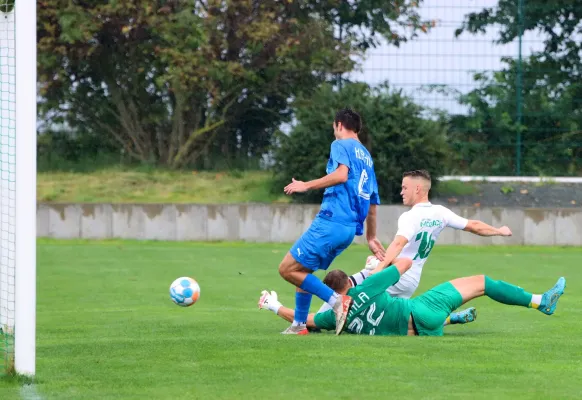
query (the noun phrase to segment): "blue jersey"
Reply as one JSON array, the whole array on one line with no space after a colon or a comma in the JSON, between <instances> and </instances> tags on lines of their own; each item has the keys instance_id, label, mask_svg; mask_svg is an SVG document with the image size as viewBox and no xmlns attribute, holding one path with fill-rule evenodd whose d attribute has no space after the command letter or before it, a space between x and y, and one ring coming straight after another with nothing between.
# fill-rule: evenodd
<instances>
[{"instance_id":1,"label":"blue jersey","mask_svg":"<svg viewBox=\"0 0 582 400\"><path fill-rule=\"evenodd\" d=\"M331 146L331 151L326 170L328 174L333 172L342 164L349 168L348 179L345 183L330 187L325 190L321 209L320 216L331 221L351 226L356 226L356 235L363 235L363 224L367 216L371 204L380 205L377 184L372 157L366 148L358 141L354 139L335 140Z\"/></svg>"}]
</instances>

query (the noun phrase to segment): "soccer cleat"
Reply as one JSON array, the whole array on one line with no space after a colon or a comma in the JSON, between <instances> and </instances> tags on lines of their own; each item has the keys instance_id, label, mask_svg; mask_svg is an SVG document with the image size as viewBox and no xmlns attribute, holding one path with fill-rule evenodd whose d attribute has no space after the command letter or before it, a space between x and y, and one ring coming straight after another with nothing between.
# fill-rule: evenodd
<instances>
[{"instance_id":1,"label":"soccer cleat","mask_svg":"<svg viewBox=\"0 0 582 400\"><path fill-rule=\"evenodd\" d=\"M306 335L310 333L305 325L290 325L285 331L281 332L282 334L287 335Z\"/></svg>"},{"instance_id":2,"label":"soccer cleat","mask_svg":"<svg viewBox=\"0 0 582 400\"><path fill-rule=\"evenodd\" d=\"M459 312L451 313L450 318L450 324L463 324L473 322L476 320L477 314L476 308L471 307L466 309Z\"/></svg>"},{"instance_id":3,"label":"soccer cleat","mask_svg":"<svg viewBox=\"0 0 582 400\"><path fill-rule=\"evenodd\" d=\"M345 295L340 295L340 298L336 302L333 308L334 313L336 318L336 335L340 335L343 331L344 327L346 323L349 311L353 303L352 297Z\"/></svg>"},{"instance_id":4,"label":"soccer cleat","mask_svg":"<svg viewBox=\"0 0 582 400\"><path fill-rule=\"evenodd\" d=\"M559 299L564 292L566 285L566 281L564 277L561 277L553 287L542 295L542 299L540 304L538 310L547 315L552 315L555 311Z\"/></svg>"}]
</instances>

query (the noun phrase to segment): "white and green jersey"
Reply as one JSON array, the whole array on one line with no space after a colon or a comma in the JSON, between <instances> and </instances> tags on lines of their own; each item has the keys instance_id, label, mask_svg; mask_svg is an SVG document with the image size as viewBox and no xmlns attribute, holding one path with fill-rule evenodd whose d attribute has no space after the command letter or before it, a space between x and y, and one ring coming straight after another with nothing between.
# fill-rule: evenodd
<instances>
[{"instance_id":1,"label":"white and green jersey","mask_svg":"<svg viewBox=\"0 0 582 400\"><path fill-rule=\"evenodd\" d=\"M466 227L468 220L459 216L444 206L432 204L428 202L415 205L408 211L403 213L399 218L397 235L404 237L409 241L398 256L413 259L413 265L406 273L401 276L399 281L387 289L388 294L393 297L404 298L411 298L419 285L423 267L441 232L447 227L460 230ZM328 303L323 303L317 313L322 313L331 309Z\"/></svg>"},{"instance_id":2,"label":"white and green jersey","mask_svg":"<svg viewBox=\"0 0 582 400\"><path fill-rule=\"evenodd\" d=\"M410 298L417 288L420 282L423 267L441 232L447 227L461 230L466 227L468 220L459 216L444 206L432 204L428 202L415 205L408 211L403 213L398 220L398 230L396 235L404 237L409 241L398 256L412 259L413 265L400 279L396 284L387 290L390 295L395 297Z\"/></svg>"}]
</instances>

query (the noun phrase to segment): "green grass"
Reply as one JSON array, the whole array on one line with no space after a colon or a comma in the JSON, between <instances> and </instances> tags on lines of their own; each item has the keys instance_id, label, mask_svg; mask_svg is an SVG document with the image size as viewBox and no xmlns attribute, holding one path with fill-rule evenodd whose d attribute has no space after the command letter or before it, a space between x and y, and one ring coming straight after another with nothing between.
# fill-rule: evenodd
<instances>
[{"instance_id":1,"label":"green grass","mask_svg":"<svg viewBox=\"0 0 582 400\"><path fill-rule=\"evenodd\" d=\"M235 171L216 173L212 172L147 170L104 169L88 173L60 172L38 172L37 197L39 201L56 202L66 202L165 203L214 203L265 202L287 202L289 198L284 195L281 188L281 194L271 193L271 173L261 171L243 172Z\"/></svg>"},{"instance_id":2,"label":"green grass","mask_svg":"<svg viewBox=\"0 0 582 400\"><path fill-rule=\"evenodd\" d=\"M473 302L480 312L476 323L448 328L443 338L385 337L315 334L305 337L291 337L278 334L287 324L268 311L256 310L260 289L277 290L283 303L293 305L293 289L278 276L277 266L289 245L224 243L106 242L41 240L38 247L37 376L34 388L0 380L0 399L31 398L33 388L41 399L238 399L242 398L363 399L391 398L438 399L578 399L580 395L582 340L582 285L582 249L436 247L426 265L419 292L456 277L482 273L520 285L537 293L548 289L561 274L568 278L568 287L555 315L548 317L535 310L503 306L483 297ZM200 302L187 309L176 307L169 299L168 286L177 276L192 276L202 285ZM362 246L351 246L333 265L351 272L361 269L368 251ZM319 307L320 301L313 301L313 308Z\"/></svg>"},{"instance_id":3,"label":"green grass","mask_svg":"<svg viewBox=\"0 0 582 400\"><path fill-rule=\"evenodd\" d=\"M439 181L435 189L435 194L444 196L449 195L455 195L459 196L476 194L478 192L478 188L476 184L471 182L465 182L453 180L449 181Z\"/></svg>"}]
</instances>

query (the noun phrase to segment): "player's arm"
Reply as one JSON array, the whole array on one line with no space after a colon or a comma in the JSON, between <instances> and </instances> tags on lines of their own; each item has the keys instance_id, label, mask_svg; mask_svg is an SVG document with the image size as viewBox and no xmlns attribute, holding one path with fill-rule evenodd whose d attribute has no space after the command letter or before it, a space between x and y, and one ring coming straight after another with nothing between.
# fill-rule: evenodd
<instances>
[{"instance_id":1,"label":"player's arm","mask_svg":"<svg viewBox=\"0 0 582 400\"><path fill-rule=\"evenodd\" d=\"M308 182L298 181L293 178L291 183L284 188L285 194L300 193L312 190L323 189L347 182L349 171L350 160L345 148L335 141L334 141L331 146L330 158L334 165L337 165L336 169L332 172L321 178L309 181Z\"/></svg>"},{"instance_id":2,"label":"player's arm","mask_svg":"<svg viewBox=\"0 0 582 400\"><path fill-rule=\"evenodd\" d=\"M403 258L397 258L389 267L395 267L401 275L408 271L412 265L412 259L401 257ZM370 272L370 276L374 275L388 268L388 266L382 266L383 263L380 263L375 269ZM398 281L394 282L395 283Z\"/></svg>"},{"instance_id":3,"label":"player's arm","mask_svg":"<svg viewBox=\"0 0 582 400\"><path fill-rule=\"evenodd\" d=\"M312 190L321 189L337 185L346 182L348 179L349 168L341 163L335 171L321 178L306 182L296 180L292 177L292 182L284 188L284 192L289 195L295 193L303 193Z\"/></svg>"},{"instance_id":4,"label":"player's arm","mask_svg":"<svg viewBox=\"0 0 582 400\"><path fill-rule=\"evenodd\" d=\"M499 228L496 228L483 222L479 220L469 220L463 230L480 236L487 236L485 237L494 236L511 236L512 234L511 230L507 226L503 226Z\"/></svg>"},{"instance_id":5,"label":"player's arm","mask_svg":"<svg viewBox=\"0 0 582 400\"><path fill-rule=\"evenodd\" d=\"M313 180L306 182L307 190L313 190L322 189L344 183L348 180L348 175L349 169L345 164L340 164L336 170L329 174L319 179Z\"/></svg>"},{"instance_id":6,"label":"player's arm","mask_svg":"<svg viewBox=\"0 0 582 400\"><path fill-rule=\"evenodd\" d=\"M384 261L384 256L385 250L381 242L377 237L377 204L371 204L366 219L366 236L369 246L370 251L381 261Z\"/></svg>"},{"instance_id":7,"label":"player's arm","mask_svg":"<svg viewBox=\"0 0 582 400\"><path fill-rule=\"evenodd\" d=\"M381 270L394 263L395 260L409 241L416 233L415 229L416 225L414 220L408 213L404 213L399 217L398 224L398 230L393 240L387 249L384 255L384 259L377 268L376 272Z\"/></svg>"},{"instance_id":8,"label":"player's arm","mask_svg":"<svg viewBox=\"0 0 582 400\"><path fill-rule=\"evenodd\" d=\"M392 265L395 260L401 252L408 242L408 239L405 237L397 234L393 240L390 244L384 255L384 260L378 265L377 270L382 270L387 266Z\"/></svg>"},{"instance_id":9,"label":"player's arm","mask_svg":"<svg viewBox=\"0 0 582 400\"><path fill-rule=\"evenodd\" d=\"M399 258L393 265L377 272L376 274L374 270L370 277L360 285L354 289L357 293L364 292L371 297L379 294L385 292L388 287L392 286L399 281L400 277L410 269L412 265L412 260L408 258Z\"/></svg>"},{"instance_id":10,"label":"player's arm","mask_svg":"<svg viewBox=\"0 0 582 400\"><path fill-rule=\"evenodd\" d=\"M306 182L296 180L293 178L291 183L284 188L284 192L288 195L294 193L302 193L311 190L321 189L337 185L346 182L348 179L349 168L341 163L335 171L321 178Z\"/></svg>"},{"instance_id":11,"label":"player's arm","mask_svg":"<svg viewBox=\"0 0 582 400\"><path fill-rule=\"evenodd\" d=\"M447 208L445 208L445 215L446 225L455 229L469 232L481 236L511 236L512 234L511 230L506 226L496 228L480 220L468 220L456 214Z\"/></svg>"}]
</instances>

